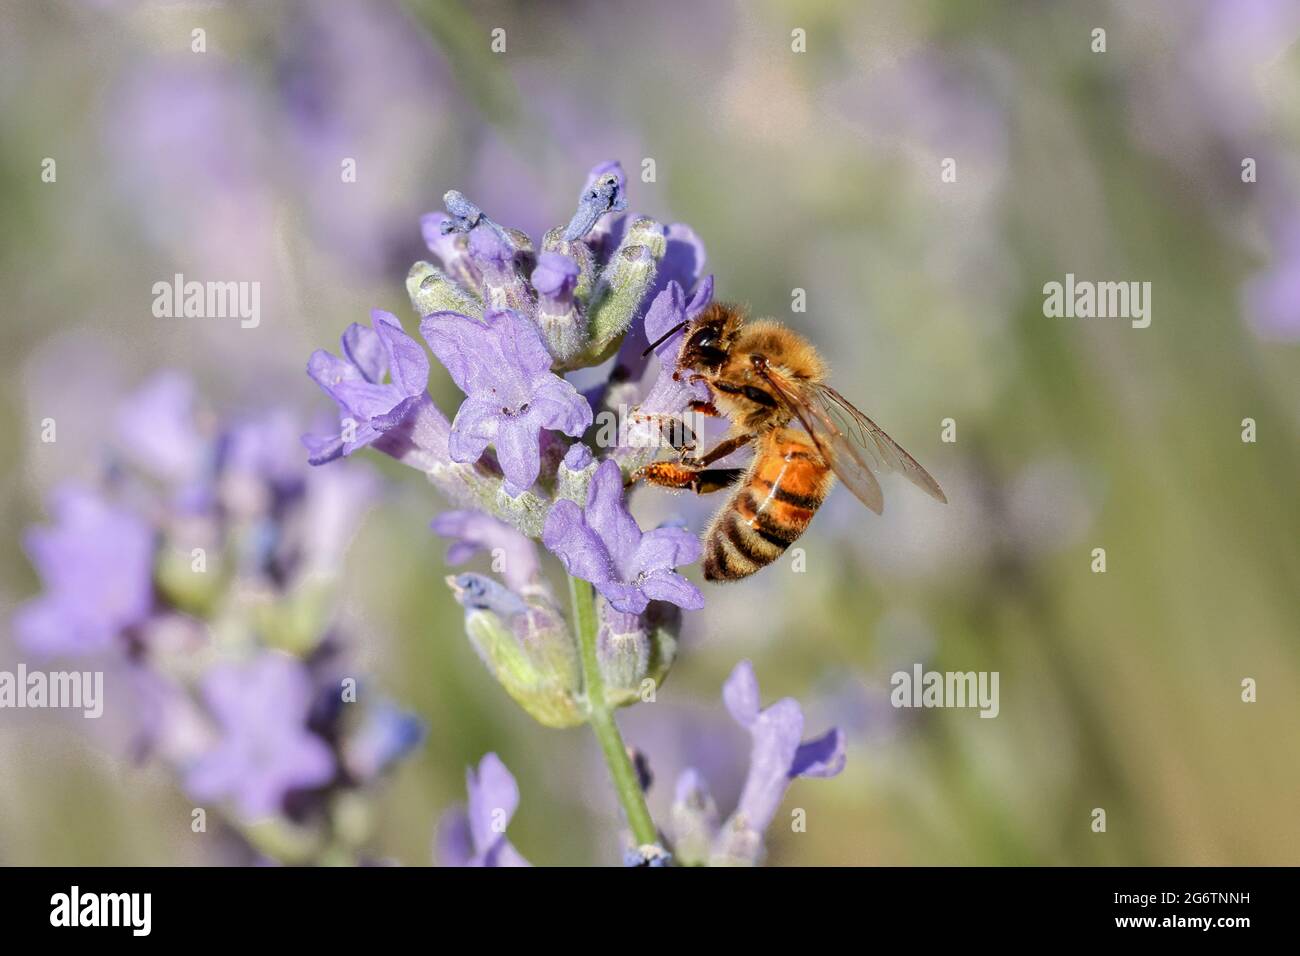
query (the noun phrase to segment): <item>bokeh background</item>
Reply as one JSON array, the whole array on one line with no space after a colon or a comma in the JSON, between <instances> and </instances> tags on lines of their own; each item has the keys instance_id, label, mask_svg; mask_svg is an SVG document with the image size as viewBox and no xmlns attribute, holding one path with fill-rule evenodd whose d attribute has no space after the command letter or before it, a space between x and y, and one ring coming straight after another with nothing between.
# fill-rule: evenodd
<instances>
[{"instance_id":1,"label":"bokeh background","mask_svg":"<svg viewBox=\"0 0 1300 956\"><path fill-rule=\"evenodd\" d=\"M850 735L848 770L831 781L796 781L784 806L808 811L806 834L776 818L768 861L779 864L1300 864L1300 154L1300 5L1282 0L1082 3L627 2L4 3L0 8L0 276L4 292L0 425L8 439L0 482L0 597L5 615L39 585L17 542L59 477L90 473L106 404L162 367L187 371L216 409L285 404L308 416L329 406L303 372L307 355L380 306L413 323L402 279L424 250L417 222L453 186L533 237L568 218L588 167L615 157L630 171L632 209L695 227L723 296L790 322L825 350L839 388L901 440L945 485L946 509L893 481L880 519L837 490L806 538L807 572L783 562L745 583L708 591L707 610L688 616L682 655L656 703L621 713L625 733L656 771L651 807L661 814L680 766L705 761L725 812L744 772L744 739L722 710L719 687L737 659L753 659L766 700L797 696L814 732L834 722ZM523 799L510 838L535 863L614 862L616 817L592 738L538 727L511 703L474 656L443 584L445 546L426 526L443 504L419 476L368 455L390 482L351 548L341 606L384 690L426 719L429 737L382 793L375 852L407 864L427 864L438 814L464 797L464 768L494 750L517 775ZM77 718L0 711L0 863L154 864L208 859L172 777L102 746ZM888 675L917 661L932 669L1000 671L1001 715L890 709ZM153 318L150 286L178 272L261 282L262 324ZM1044 317L1042 285L1066 275L1153 283L1153 324ZM640 492L639 514L704 521L712 504ZM436 369L430 387L444 408L455 408L455 387ZM39 442L44 417L59 419L59 443ZM340 182L341 158L357 160L357 183ZM57 183L41 182L43 158L57 159ZM807 313L791 313L792 289L806 289ZM792 29L807 30L807 53L791 52ZM190 52L193 28L206 30L207 53ZM492 29L506 29L506 53L490 52ZM1095 547L1107 549L1107 573L1090 571ZM1107 833L1091 831L1094 807L1107 809ZM1245 677L1258 681L1258 702L1240 700ZM941 182L941 161L956 159L957 182ZM1245 417L1257 421L1258 442L1240 440ZM1242 182L1244 158L1257 161L1257 182ZM956 422L956 442L940 441L943 419Z\"/></svg>"}]
</instances>

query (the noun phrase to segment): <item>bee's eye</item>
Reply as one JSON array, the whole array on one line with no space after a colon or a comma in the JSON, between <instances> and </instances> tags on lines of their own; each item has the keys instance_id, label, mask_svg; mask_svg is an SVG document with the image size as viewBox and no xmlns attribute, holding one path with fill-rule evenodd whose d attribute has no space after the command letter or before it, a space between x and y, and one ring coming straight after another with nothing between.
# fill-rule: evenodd
<instances>
[{"instance_id":1,"label":"bee's eye","mask_svg":"<svg viewBox=\"0 0 1300 956\"><path fill-rule=\"evenodd\" d=\"M696 339L695 343L698 347L705 348L715 345L717 341L717 336L715 331L711 329L705 329L700 332Z\"/></svg>"}]
</instances>

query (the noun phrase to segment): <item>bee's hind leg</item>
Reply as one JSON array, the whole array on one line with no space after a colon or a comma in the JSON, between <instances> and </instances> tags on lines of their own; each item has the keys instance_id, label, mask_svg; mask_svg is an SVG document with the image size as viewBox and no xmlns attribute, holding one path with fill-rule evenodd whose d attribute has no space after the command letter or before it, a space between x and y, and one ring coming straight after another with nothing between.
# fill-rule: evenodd
<instances>
[{"instance_id":1,"label":"bee's hind leg","mask_svg":"<svg viewBox=\"0 0 1300 956\"><path fill-rule=\"evenodd\" d=\"M697 494L708 494L730 486L743 475L745 468L703 468L665 461L652 463L634 471L630 477L629 485L641 480L657 486L681 490L689 490Z\"/></svg>"}]
</instances>

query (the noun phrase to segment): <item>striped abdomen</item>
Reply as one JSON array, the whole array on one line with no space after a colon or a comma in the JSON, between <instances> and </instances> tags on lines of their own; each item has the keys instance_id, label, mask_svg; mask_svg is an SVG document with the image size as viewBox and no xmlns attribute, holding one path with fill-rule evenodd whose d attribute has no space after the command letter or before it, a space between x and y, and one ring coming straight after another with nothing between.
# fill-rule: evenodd
<instances>
[{"instance_id":1,"label":"striped abdomen","mask_svg":"<svg viewBox=\"0 0 1300 956\"><path fill-rule=\"evenodd\" d=\"M830 470L801 432L776 428L761 439L752 465L728 501L718 512L705 536L704 577L710 581L736 580L747 576L776 560L803 532L828 493L833 478Z\"/></svg>"}]
</instances>

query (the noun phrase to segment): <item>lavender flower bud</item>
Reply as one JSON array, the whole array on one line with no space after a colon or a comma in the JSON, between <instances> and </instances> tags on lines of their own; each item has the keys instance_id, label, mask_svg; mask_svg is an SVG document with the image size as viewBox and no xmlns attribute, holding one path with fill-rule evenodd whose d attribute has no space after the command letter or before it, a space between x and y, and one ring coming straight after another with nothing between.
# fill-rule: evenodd
<instances>
[{"instance_id":1,"label":"lavender flower bud","mask_svg":"<svg viewBox=\"0 0 1300 956\"><path fill-rule=\"evenodd\" d=\"M597 469L597 465L590 449L579 441L570 447L557 471L555 493L556 500L565 499L572 501L581 507L586 504L588 486Z\"/></svg>"},{"instance_id":2,"label":"lavender flower bud","mask_svg":"<svg viewBox=\"0 0 1300 956\"><path fill-rule=\"evenodd\" d=\"M440 311L458 312L479 319L483 317L483 303L443 272L424 260L413 264L406 281L406 286L413 309L421 317Z\"/></svg>"},{"instance_id":3,"label":"lavender flower bud","mask_svg":"<svg viewBox=\"0 0 1300 956\"><path fill-rule=\"evenodd\" d=\"M448 190L444 195L443 199L449 215L440 224L443 235L455 232L467 233L484 221L483 211L457 190Z\"/></svg>"},{"instance_id":4,"label":"lavender flower bud","mask_svg":"<svg viewBox=\"0 0 1300 956\"><path fill-rule=\"evenodd\" d=\"M463 574L446 578L456 599L464 607L466 634L495 679L528 714L545 726L560 728L580 725L586 717L576 701L581 684L578 650L561 616L548 604L525 602L521 597L495 581L478 574Z\"/></svg>"},{"instance_id":5,"label":"lavender flower bud","mask_svg":"<svg viewBox=\"0 0 1300 956\"><path fill-rule=\"evenodd\" d=\"M719 813L715 802L700 774L695 769L686 769L677 781L673 803L670 812L670 828L674 838L673 846L675 858L681 865L700 866L708 863L719 824Z\"/></svg>"},{"instance_id":6,"label":"lavender flower bud","mask_svg":"<svg viewBox=\"0 0 1300 956\"><path fill-rule=\"evenodd\" d=\"M521 230L505 227L504 232L510 244L515 250L514 259L516 269L520 275L526 276L530 274L537 265L538 257L537 251L530 237Z\"/></svg>"},{"instance_id":7,"label":"lavender flower bud","mask_svg":"<svg viewBox=\"0 0 1300 956\"><path fill-rule=\"evenodd\" d=\"M574 261L578 267L578 277L573 290L574 298L583 305L589 301L597 283L597 267L594 253L589 245L582 241L570 241L563 238L562 229L557 227L544 234L542 246L543 253L552 252L566 256Z\"/></svg>"},{"instance_id":8,"label":"lavender flower bud","mask_svg":"<svg viewBox=\"0 0 1300 956\"><path fill-rule=\"evenodd\" d=\"M448 276L465 289L476 295L480 294L481 276L468 255L468 236L462 232L444 233L441 227L447 216L440 213L432 213L421 217L421 231L427 247L439 260Z\"/></svg>"},{"instance_id":9,"label":"lavender flower bud","mask_svg":"<svg viewBox=\"0 0 1300 956\"><path fill-rule=\"evenodd\" d=\"M538 294L537 321L551 355L560 363L566 362L585 347L587 337L587 323L574 300L574 292L580 273L579 265L571 258L556 252L543 252L538 264L531 277L532 283Z\"/></svg>"},{"instance_id":10,"label":"lavender flower bud","mask_svg":"<svg viewBox=\"0 0 1300 956\"><path fill-rule=\"evenodd\" d=\"M497 309L511 309L529 317L535 314L534 296L516 262L516 250L504 233L492 224L483 224L473 229L469 237L469 256L482 275L482 294L487 307Z\"/></svg>"},{"instance_id":11,"label":"lavender flower bud","mask_svg":"<svg viewBox=\"0 0 1300 956\"><path fill-rule=\"evenodd\" d=\"M626 188L626 178L620 164L610 161L593 169L588 182L580 196L578 207L563 235L566 240L573 241L582 239L590 233L600 219L607 214L621 212L627 209Z\"/></svg>"},{"instance_id":12,"label":"lavender flower bud","mask_svg":"<svg viewBox=\"0 0 1300 956\"><path fill-rule=\"evenodd\" d=\"M663 227L654 220L642 217L633 222L619 247L602 274L589 311L590 343L580 358L584 366L597 364L609 357L636 316L646 292L653 283L659 261L664 255L666 243Z\"/></svg>"},{"instance_id":13,"label":"lavender flower bud","mask_svg":"<svg viewBox=\"0 0 1300 956\"><path fill-rule=\"evenodd\" d=\"M618 611L602 598L599 603L600 624L597 639L597 656L603 679L607 705L614 707L626 706L643 699L652 699L657 687L666 675L675 657L677 648L676 632L680 622L680 614L662 613L663 605L657 601L640 615ZM678 609L667 604L672 612Z\"/></svg>"},{"instance_id":14,"label":"lavender flower bud","mask_svg":"<svg viewBox=\"0 0 1300 956\"><path fill-rule=\"evenodd\" d=\"M709 866L757 866L765 854L765 849L762 832L748 826L742 816L733 815L723 826L716 839L709 861Z\"/></svg>"}]
</instances>

